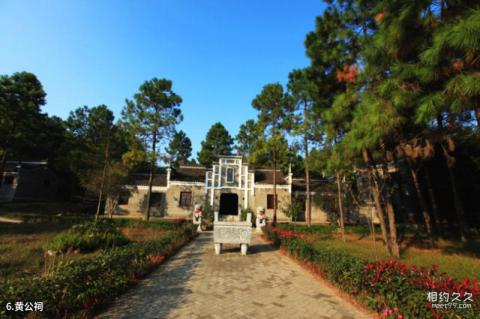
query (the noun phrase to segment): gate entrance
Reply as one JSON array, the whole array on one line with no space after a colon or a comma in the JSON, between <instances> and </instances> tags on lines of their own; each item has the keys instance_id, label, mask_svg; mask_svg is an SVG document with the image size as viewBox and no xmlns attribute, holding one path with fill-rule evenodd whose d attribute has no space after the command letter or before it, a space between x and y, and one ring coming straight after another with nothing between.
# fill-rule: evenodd
<instances>
[{"instance_id":1,"label":"gate entrance","mask_svg":"<svg viewBox=\"0 0 480 319\"><path fill-rule=\"evenodd\" d=\"M222 215L238 215L238 196L237 194L229 193L225 193L220 195L220 205L219 214Z\"/></svg>"}]
</instances>

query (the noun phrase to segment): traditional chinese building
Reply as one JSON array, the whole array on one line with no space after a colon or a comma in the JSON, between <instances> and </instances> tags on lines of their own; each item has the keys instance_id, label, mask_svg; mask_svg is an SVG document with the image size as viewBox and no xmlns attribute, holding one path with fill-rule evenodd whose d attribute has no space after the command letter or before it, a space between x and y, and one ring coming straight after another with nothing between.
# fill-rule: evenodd
<instances>
[{"instance_id":1,"label":"traditional chinese building","mask_svg":"<svg viewBox=\"0 0 480 319\"><path fill-rule=\"evenodd\" d=\"M7 161L5 167L3 174L3 181L0 185L0 202L38 201L50 201L55 199L58 189L58 180L55 174L49 169L47 161Z\"/></svg>"},{"instance_id":2,"label":"traditional chinese building","mask_svg":"<svg viewBox=\"0 0 480 319\"><path fill-rule=\"evenodd\" d=\"M271 219L274 209L274 175L276 179L277 207L277 216L279 220L288 220L283 212L295 198L305 199L305 183L303 179L293 177L291 172L285 175L282 171L269 168L252 168L239 156L222 156L210 167L187 165L182 165L175 169L166 167L154 176L151 198L151 215L163 217L191 217L194 205L199 204L203 206L207 203L222 215L229 215L238 216L242 209L249 208L254 211L259 207L265 208L267 216ZM148 174L132 174L132 183L124 188L128 191L118 199L116 214L132 217L143 217L146 205L146 197L148 190ZM313 202L312 207L312 222L329 222L327 214ZM322 182L315 179L312 183L314 187Z\"/></svg>"}]
</instances>

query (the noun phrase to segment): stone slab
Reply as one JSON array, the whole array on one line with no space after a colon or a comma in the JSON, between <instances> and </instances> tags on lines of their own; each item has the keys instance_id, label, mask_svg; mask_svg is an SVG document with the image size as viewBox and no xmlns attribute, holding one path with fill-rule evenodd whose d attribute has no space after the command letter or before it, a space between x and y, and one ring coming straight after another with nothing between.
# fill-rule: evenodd
<instances>
[{"instance_id":1,"label":"stone slab","mask_svg":"<svg viewBox=\"0 0 480 319\"><path fill-rule=\"evenodd\" d=\"M228 222L214 222L214 243L231 244L248 244L251 242L252 230L251 223L241 222L232 223Z\"/></svg>"},{"instance_id":2,"label":"stone slab","mask_svg":"<svg viewBox=\"0 0 480 319\"><path fill-rule=\"evenodd\" d=\"M294 262L254 235L249 254L243 257L239 252L240 246L226 250L220 255L216 257L212 246L213 234L205 231L195 240L185 247L146 279L115 301L99 318L229 318L272 318L276 319L321 318L366 319L370 317L336 295L331 289L320 282Z\"/></svg>"}]
</instances>

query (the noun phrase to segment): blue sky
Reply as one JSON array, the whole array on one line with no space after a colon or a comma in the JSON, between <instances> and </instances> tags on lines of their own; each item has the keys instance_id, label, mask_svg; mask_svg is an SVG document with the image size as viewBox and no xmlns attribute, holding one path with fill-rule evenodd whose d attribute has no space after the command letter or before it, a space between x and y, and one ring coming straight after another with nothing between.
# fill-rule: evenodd
<instances>
[{"instance_id":1,"label":"blue sky","mask_svg":"<svg viewBox=\"0 0 480 319\"><path fill-rule=\"evenodd\" d=\"M49 114L66 118L71 110L79 106L106 104L119 116L126 98L131 98L143 81L155 77L172 79L174 91L183 97L182 109L185 120L178 126L191 138L195 156L208 129L216 121L222 122L233 136L237 133L240 125L247 120L256 117L256 112L251 106L251 101L266 83L275 82L285 83L290 70L308 65L303 43L307 32L313 30L315 19L324 10L324 4L319 0L284 1L280 0L198 0L116 1L110 0L44 1L0 0L0 74L10 74L17 71L28 71L36 74L47 93L47 104L43 110Z\"/></svg>"}]
</instances>

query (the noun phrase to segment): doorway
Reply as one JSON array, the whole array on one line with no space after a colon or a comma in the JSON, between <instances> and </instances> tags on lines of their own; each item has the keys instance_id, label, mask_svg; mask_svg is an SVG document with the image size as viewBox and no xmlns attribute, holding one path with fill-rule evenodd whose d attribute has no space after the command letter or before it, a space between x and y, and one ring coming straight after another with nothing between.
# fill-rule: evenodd
<instances>
[{"instance_id":1,"label":"doorway","mask_svg":"<svg viewBox=\"0 0 480 319\"><path fill-rule=\"evenodd\" d=\"M222 215L238 215L238 196L237 194L229 193L225 193L220 195L220 208L219 213Z\"/></svg>"}]
</instances>

